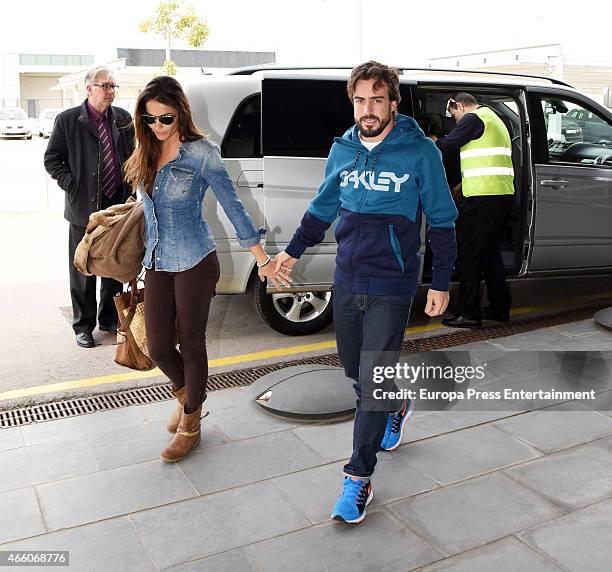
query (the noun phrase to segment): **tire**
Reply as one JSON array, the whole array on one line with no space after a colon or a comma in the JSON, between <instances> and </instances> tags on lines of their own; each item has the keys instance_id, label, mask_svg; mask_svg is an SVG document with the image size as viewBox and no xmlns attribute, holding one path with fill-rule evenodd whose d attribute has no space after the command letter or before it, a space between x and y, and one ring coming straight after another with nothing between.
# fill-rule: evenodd
<instances>
[{"instance_id":1,"label":"tire","mask_svg":"<svg viewBox=\"0 0 612 572\"><path fill-rule=\"evenodd\" d=\"M315 334L328 326L333 322L332 291L291 293L283 292L266 294L266 283L256 279L254 289L255 305L260 316L272 329L283 334L294 336Z\"/></svg>"},{"instance_id":2,"label":"tire","mask_svg":"<svg viewBox=\"0 0 612 572\"><path fill-rule=\"evenodd\" d=\"M28 140L32 140L32 135L28 136L25 138Z\"/></svg>"}]
</instances>

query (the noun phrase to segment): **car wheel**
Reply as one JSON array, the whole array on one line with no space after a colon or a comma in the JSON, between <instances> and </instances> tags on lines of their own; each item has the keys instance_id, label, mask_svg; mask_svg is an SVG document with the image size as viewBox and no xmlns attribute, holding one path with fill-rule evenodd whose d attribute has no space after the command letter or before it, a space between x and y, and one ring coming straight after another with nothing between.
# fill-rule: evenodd
<instances>
[{"instance_id":1,"label":"car wheel","mask_svg":"<svg viewBox=\"0 0 612 572\"><path fill-rule=\"evenodd\" d=\"M32 135L26 137L27 140L31 140L32 139Z\"/></svg>"},{"instance_id":2,"label":"car wheel","mask_svg":"<svg viewBox=\"0 0 612 572\"><path fill-rule=\"evenodd\" d=\"M260 316L272 329L287 335L307 335L319 332L333 322L332 295L332 291L310 292L284 292L266 293L266 283L257 279L254 289L256 307Z\"/></svg>"}]
</instances>

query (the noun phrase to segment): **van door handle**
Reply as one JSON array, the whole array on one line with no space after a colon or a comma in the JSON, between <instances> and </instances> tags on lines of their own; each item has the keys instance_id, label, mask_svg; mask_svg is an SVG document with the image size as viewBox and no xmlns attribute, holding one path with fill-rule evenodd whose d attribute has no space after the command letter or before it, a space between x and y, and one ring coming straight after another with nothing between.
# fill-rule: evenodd
<instances>
[{"instance_id":1,"label":"van door handle","mask_svg":"<svg viewBox=\"0 0 612 572\"><path fill-rule=\"evenodd\" d=\"M560 179L554 179L550 180L542 180L540 183L541 186L547 187L551 187L557 189L562 188L566 188L568 185L568 181Z\"/></svg>"}]
</instances>

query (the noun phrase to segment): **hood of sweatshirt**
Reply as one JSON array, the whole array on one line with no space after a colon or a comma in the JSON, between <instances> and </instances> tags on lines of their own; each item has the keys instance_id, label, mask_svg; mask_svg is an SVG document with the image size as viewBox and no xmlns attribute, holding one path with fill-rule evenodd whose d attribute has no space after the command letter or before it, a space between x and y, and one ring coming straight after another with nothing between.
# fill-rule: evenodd
<instances>
[{"instance_id":1,"label":"hood of sweatshirt","mask_svg":"<svg viewBox=\"0 0 612 572\"><path fill-rule=\"evenodd\" d=\"M416 121L412 118L398 113L396 116L396 123L393 129L380 143L380 145L390 146L402 143L416 142L427 138ZM359 133L359 125L355 125L347 130L342 137L335 138L335 142L341 145L351 147L358 151L367 150L360 140Z\"/></svg>"}]
</instances>

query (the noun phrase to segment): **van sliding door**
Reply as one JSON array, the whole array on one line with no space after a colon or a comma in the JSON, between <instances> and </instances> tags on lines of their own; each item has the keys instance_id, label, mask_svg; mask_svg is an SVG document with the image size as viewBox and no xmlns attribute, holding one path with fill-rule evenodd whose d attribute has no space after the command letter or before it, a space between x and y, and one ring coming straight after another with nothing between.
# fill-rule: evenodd
<instances>
[{"instance_id":1,"label":"van sliding door","mask_svg":"<svg viewBox=\"0 0 612 572\"><path fill-rule=\"evenodd\" d=\"M335 137L340 136L353 124L352 107L346 95L346 80L294 78L276 76L272 78L264 77L262 84L262 148L264 159L264 194L267 234L266 241L268 252L274 254L286 248L323 179L326 160ZM293 273L293 287L308 289L328 289L332 284L335 265L336 244L332 225L321 244L306 251Z\"/></svg>"},{"instance_id":2,"label":"van sliding door","mask_svg":"<svg viewBox=\"0 0 612 572\"><path fill-rule=\"evenodd\" d=\"M273 253L281 251L287 246L323 179L326 161L335 137L341 137L354 123L353 108L346 91L347 77L322 76L314 77L276 74L264 75L262 82L262 149L264 157L264 189L268 250ZM305 290L327 289L332 285L337 246L334 236L335 222L326 234L323 242L316 247L308 249L293 273L294 287ZM401 86L402 102L398 110L408 115L412 115L412 104L409 84L403 82Z\"/></svg>"}]
</instances>

